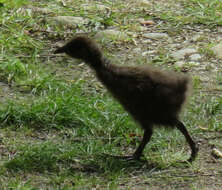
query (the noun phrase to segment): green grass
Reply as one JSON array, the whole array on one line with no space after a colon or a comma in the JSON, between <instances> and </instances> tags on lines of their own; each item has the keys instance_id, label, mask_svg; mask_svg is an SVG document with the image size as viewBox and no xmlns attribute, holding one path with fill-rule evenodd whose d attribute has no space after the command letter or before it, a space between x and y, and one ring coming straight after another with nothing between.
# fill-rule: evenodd
<instances>
[{"instance_id":1,"label":"green grass","mask_svg":"<svg viewBox=\"0 0 222 190\"><path fill-rule=\"evenodd\" d=\"M214 0L170 1L166 4L159 4L153 1L150 6L139 6L133 1L100 1L111 9L106 12L98 11L96 7L86 11L79 6L87 2L83 0L73 1L28 1L22 0L10 1L0 0L0 101L0 189L16 189L20 190L49 189L129 189L139 186L144 187L157 185L156 179L161 182L160 186L166 186L170 183L177 183L178 178L170 177L164 172L184 174L188 172L193 175L206 171L197 163L203 158L199 159L185 171L183 164L178 166L177 160L186 160L190 154L184 138L178 130L156 129L151 141L144 151L145 158L142 162L134 161L130 162L117 159L106 154L119 155L125 155L132 154L141 141L142 131L138 126L123 109L98 82L86 66L65 56L56 56L52 53L58 42L67 40L77 32L88 32L93 36L96 32L110 27L114 27L123 32L135 32L140 25L138 19L143 18L164 22L156 27L159 33L162 29L172 35L179 35L185 25L189 24L195 27L201 24L211 27L221 26L220 11L222 2ZM221 97L202 92L205 87L198 72L192 75L194 90L193 95L181 116L190 133L197 138L208 135L196 126L203 126L208 133L222 131L221 119L222 109L222 101ZM150 44L142 46L133 44L134 37L122 41L106 39L99 41L110 57L119 61L124 60L123 64L129 60L127 56L128 52L139 46L145 52ZM53 24L47 19L57 15L83 16L92 20L88 25L80 25L76 28L59 27ZM158 48L156 55L151 59L150 64L164 68L174 69L168 48L161 44ZM35 13L25 10L26 5L50 8L54 11L47 15ZM209 60L214 57L211 52L209 42L203 42L201 52ZM148 58L139 56L134 56L129 64L135 63L139 65L147 64ZM215 79L217 87L221 89L221 79L219 72ZM171 3L184 7L175 13L175 8ZM180 177L181 183L192 178ZM189 65L191 72L193 67ZM140 38L139 34L136 39Z\"/></svg>"},{"instance_id":2,"label":"green grass","mask_svg":"<svg viewBox=\"0 0 222 190\"><path fill-rule=\"evenodd\" d=\"M194 25L192 24L202 25L200 24L206 25L209 27L221 26L222 25L221 12L221 1L219 0L194 0L190 1L178 0L177 2L180 8L173 11L174 7L175 6L170 6L174 1L171 2L165 5L168 5L164 7L158 6L161 11L161 13L158 12L158 16L156 15L158 17L159 17L164 20L172 22L173 25L177 25L177 27L183 25Z\"/></svg>"}]
</instances>

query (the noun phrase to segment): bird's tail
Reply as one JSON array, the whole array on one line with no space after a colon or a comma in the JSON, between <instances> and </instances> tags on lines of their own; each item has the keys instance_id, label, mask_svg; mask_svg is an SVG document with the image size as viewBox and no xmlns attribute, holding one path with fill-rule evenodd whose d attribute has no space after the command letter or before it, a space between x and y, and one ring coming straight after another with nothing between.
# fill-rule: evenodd
<instances>
[{"instance_id":1,"label":"bird's tail","mask_svg":"<svg viewBox=\"0 0 222 190\"><path fill-rule=\"evenodd\" d=\"M180 79L182 80L179 80L178 84L177 93L180 94L181 98L182 104L186 104L187 100L187 99L191 93L192 91L192 83L189 77L185 76L184 76Z\"/></svg>"},{"instance_id":2,"label":"bird's tail","mask_svg":"<svg viewBox=\"0 0 222 190\"><path fill-rule=\"evenodd\" d=\"M189 78L184 76L182 77L181 78L178 83L178 86L177 91L180 93L185 93L190 90L192 85L191 86L191 82Z\"/></svg>"}]
</instances>

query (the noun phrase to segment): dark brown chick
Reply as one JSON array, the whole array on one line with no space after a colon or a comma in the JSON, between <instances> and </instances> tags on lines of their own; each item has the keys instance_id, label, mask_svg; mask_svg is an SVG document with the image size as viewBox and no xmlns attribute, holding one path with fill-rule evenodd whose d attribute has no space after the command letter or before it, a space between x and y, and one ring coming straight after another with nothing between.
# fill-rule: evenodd
<instances>
[{"instance_id":1,"label":"dark brown chick","mask_svg":"<svg viewBox=\"0 0 222 190\"><path fill-rule=\"evenodd\" d=\"M122 105L140 125L144 131L144 136L139 146L135 152L130 158L137 159L141 157L143 150L150 139L152 135L154 126L163 126L171 128L175 127L180 130L185 137L191 149L191 155L188 161L191 162L195 159L198 149L184 125L179 119L179 114L186 99L189 85L189 81L187 77L181 74L176 74L176 73L157 70L149 66L141 67L135 67L119 66L112 64L105 58L95 42L85 37L80 36L73 39L64 46L57 49L54 53L65 53L74 58L82 59L84 61L93 69L94 69L97 77L111 93Z\"/></svg>"}]
</instances>

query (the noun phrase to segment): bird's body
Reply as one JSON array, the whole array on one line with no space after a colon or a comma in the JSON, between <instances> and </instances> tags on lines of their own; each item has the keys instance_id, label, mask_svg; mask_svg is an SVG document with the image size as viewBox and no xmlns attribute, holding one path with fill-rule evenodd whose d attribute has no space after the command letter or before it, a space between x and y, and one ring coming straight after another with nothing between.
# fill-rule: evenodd
<instances>
[{"instance_id":1,"label":"bird's body","mask_svg":"<svg viewBox=\"0 0 222 190\"><path fill-rule=\"evenodd\" d=\"M135 120L141 124L145 122L150 124L165 125L174 127L170 124L170 119L176 116L177 117L185 100L186 96L186 92L188 88L189 82L187 77L174 74L175 73L162 72L148 66L144 67L122 67L111 64L106 64L103 68L96 70L97 77L132 116ZM144 128L147 126L140 125Z\"/></svg>"},{"instance_id":2,"label":"bird's body","mask_svg":"<svg viewBox=\"0 0 222 190\"><path fill-rule=\"evenodd\" d=\"M55 53L66 53L72 57L84 60L89 66L95 70L97 77L104 85L108 90L123 106L140 125L145 132L142 142L134 154L132 158L138 158L140 157L145 146L151 138L153 126L158 126L177 127L184 135L192 150L192 153L189 161L193 161L195 158L198 150L195 144L191 138L182 122L178 119L180 111L185 101L189 87L189 79L185 75L173 73L174 72L161 71L149 66L139 67L118 66L110 63L110 61L105 58L100 50L93 41L85 37L77 37L62 47L57 49Z\"/></svg>"}]
</instances>

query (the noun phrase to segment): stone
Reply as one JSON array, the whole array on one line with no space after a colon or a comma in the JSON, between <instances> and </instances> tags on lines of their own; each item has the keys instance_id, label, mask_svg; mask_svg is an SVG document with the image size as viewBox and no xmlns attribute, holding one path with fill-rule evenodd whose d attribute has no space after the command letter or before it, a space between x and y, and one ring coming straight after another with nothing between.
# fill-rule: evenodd
<instances>
[{"instance_id":1,"label":"stone","mask_svg":"<svg viewBox=\"0 0 222 190\"><path fill-rule=\"evenodd\" d=\"M202 37L202 35L198 34L194 35L190 40L191 42L195 42L199 41Z\"/></svg>"},{"instance_id":2,"label":"stone","mask_svg":"<svg viewBox=\"0 0 222 190\"><path fill-rule=\"evenodd\" d=\"M137 0L137 3L144 6L150 6L151 4L152 3L148 0Z\"/></svg>"},{"instance_id":3,"label":"stone","mask_svg":"<svg viewBox=\"0 0 222 190\"><path fill-rule=\"evenodd\" d=\"M201 58L200 54L193 54L189 56L190 60L195 61L197 61L201 59Z\"/></svg>"},{"instance_id":4,"label":"stone","mask_svg":"<svg viewBox=\"0 0 222 190\"><path fill-rule=\"evenodd\" d=\"M106 11L110 10L110 8L104 5L98 4L91 5L85 4L82 5L82 6L84 10L93 10L102 11Z\"/></svg>"},{"instance_id":5,"label":"stone","mask_svg":"<svg viewBox=\"0 0 222 190\"><path fill-rule=\"evenodd\" d=\"M35 14L40 14L38 13L43 14L48 14L53 13L53 10L49 9L50 8L41 7L37 7L29 5L24 8L21 8L24 10L28 12L30 14L28 15Z\"/></svg>"},{"instance_id":6,"label":"stone","mask_svg":"<svg viewBox=\"0 0 222 190\"><path fill-rule=\"evenodd\" d=\"M156 52L154 50L150 50L150 51L141 52L143 53L141 54L143 57L146 56L151 56Z\"/></svg>"},{"instance_id":7,"label":"stone","mask_svg":"<svg viewBox=\"0 0 222 190\"><path fill-rule=\"evenodd\" d=\"M34 13L38 13L47 14L54 12L48 8L32 7L31 8Z\"/></svg>"},{"instance_id":8,"label":"stone","mask_svg":"<svg viewBox=\"0 0 222 190\"><path fill-rule=\"evenodd\" d=\"M147 39L143 40L143 42L144 44L148 44L152 43L153 46L152 40L150 39Z\"/></svg>"},{"instance_id":9,"label":"stone","mask_svg":"<svg viewBox=\"0 0 222 190\"><path fill-rule=\"evenodd\" d=\"M141 50L141 48L137 47L139 48L134 48L133 51L134 53L139 54L140 54Z\"/></svg>"},{"instance_id":10,"label":"stone","mask_svg":"<svg viewBox=\"0 0 222 190\"><path fill-rule=\"evenodd\" d=\"M174 44L170 44L170 48L173 49L180 49L181 47L181 43L172 43Z\"/></svg>"},{"instance_id":11,"label":"stone","mask_svg":"<svg viewBox=\"0 0 222 190\"><path fill-rule=\"evenodd\" d=\"M189 61L189 64L193 66L199 66L200 64L200 62L194 61L190 60L192 61Z\"/></svg>"},{"instance_id":12,"label":"stone","mask_svg":"<svg viewBox=\"0 0 222 190\"><path fill-rule=\"evenodd\" d=\"M143 37L151 39L165 39L169 38L168 34L164 33L146 33L141 35L143 36Z\"/></svg>"},{"instance_id":13,"label":"stone","mask_svg":"<svg viewBox=\"0 0 222 190\"><path fill-rule=\"evenodd\" d=\"M177 61L177 63L176 61L174 65L178 67L183 67L185 63L184 61Z\"/></svg>"},{"instance_id":14,"label":"stone","mask_svg":"<svg viewBox=\"0 0 222 190\"><path fill-rule=\"evenodd\" d=\"M142 32L147 30L147 27L143 26L139 26L135 29L137 29L137 31L141 31Z\"/></svg>"},{"instance_id":15,"label":"stone","mask_svg":"<svg viewBox=\"0 0 222 190\"><path fill-rule=\"evenodd\" d=\"M191 56L189 55L197 53L197 50L193 48L185 48L187 49L182 49L178 51L172 53L172 56L176 59L183 59L187 56Z\"/></svg>"},{"instance_id":16,"label":"stone","mask_svg":"<svg viewBox=\"0 0 222 190\"><path fill-rule=\"evenodd\" d=\"M106 29L108 30L104 30L99 32L95 35L95 38L103 39L104 38L108 38L115 39L124 40L128 38L128 35L123 32L117 30L111 29Z\"/></svg>"},{"instance_id":17,"label":"stone","mask_svg":"<svg viewBox=\"0 0 222 190\"><path fill-rule=\"evenodd\" d=\"M61 25L65 25L70 27L75 28L79 25L85 24L89 22L89 20L82 17L66 16L59 16L51 18L53 22L54 20L55 24Z\"/></svg>"},{"instance_id":18,"label":"stone","mask_svg":"<svg viewBox=\"0 0 222 190\"><path fill-rule=\"evenodd\" d=\"M216 56L216 57L221 58L222 58L222 43L220 43L211 48L212 50Z\"/></svg>"}]
</instances>

